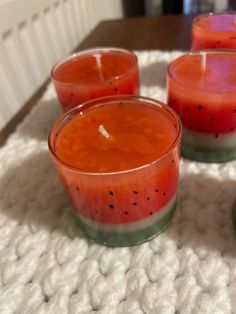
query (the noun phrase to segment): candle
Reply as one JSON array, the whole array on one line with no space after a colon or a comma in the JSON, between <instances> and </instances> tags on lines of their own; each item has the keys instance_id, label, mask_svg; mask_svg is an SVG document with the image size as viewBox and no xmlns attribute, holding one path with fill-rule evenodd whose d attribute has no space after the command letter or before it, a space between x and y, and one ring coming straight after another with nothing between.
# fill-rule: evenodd
<instances>
[{"instance_id":1,"label":"candle","mask_svg":"<svg viewBox=\"0 0 236 314\"><path fill-rule=\"evenodd\" d=\"M116 48L99 48L97 49L85 50L63 60L53 67L51 75L58 97L64 111L70 110L74 107L91 99L98 98L104 96L120 94L139 95L139 79L137 57L131 52L127 50Z\"/></svg>"},{"instance_id":2,"label":"candle","mask_svg":"<svg viewBox=\"0 0 236 314\"><path fill-rule=\"evenodd\" d=\"M211 14L204 14L199 16L194 19L192 27L192 43L191 50L211 49L222 48L232 49L236 49L236 13L218 13L214 14L210 13Z\"/></svg>"},{"instance_id":3,"label":"candle","mask_svg":"<svg viewBox=\"0 0 236 314\"><path fill-rule=\"evenodd\" d=\"M183 127L183 137L182 152L184 156L197 160L209 162L220 162L230 160L236 158L236 58L236 54L229 51L211 51L213 52L192 53L182 56L175 60L169 65L167 81L168 85L168 103L179 115L182 121Z\"/></svg>"},{"instance_id":4,"label":"candle","mask_svg":"<svg viewBox=\"0 0 236 314\"><path fill-rule=\"evenodd\" d=\"M66 192L75 210L77 222L87 235L99 242L112 246L124 246L137 244L150 239L167 227L175 209L177 193L179 169L179 151L181 131L181 127L178 117L172 109L154 100L148 98L128 96L98 98L75 108L60 118L52 128L49 137L49 147L57 170Z\"/></svg>"}]
</instances>

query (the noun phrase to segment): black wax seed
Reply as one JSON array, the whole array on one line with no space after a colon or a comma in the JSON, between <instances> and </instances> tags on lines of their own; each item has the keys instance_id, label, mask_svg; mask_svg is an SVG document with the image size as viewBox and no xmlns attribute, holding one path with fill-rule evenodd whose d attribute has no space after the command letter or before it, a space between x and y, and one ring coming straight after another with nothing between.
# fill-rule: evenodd
<instances>
[{"instance_id":1,"label":"black wax seed","mask_svg":"<svg viewBox=\"0 0 236 314\"><path fill-rule=\"evenodd\" d=\"M133 206L137 206L137 202L135 202L134 201Z\"/></svg>"},{"instance_id":2,"label":"black wax seed","mask_svg":"<svg viewBox=\"0 0 236 314\"><path fill-rule=\"evenodd\" d=\"M166 196L166 192L165 193L164 191L163 196Z\"/></svg>"},{"instance_id":3,"label":"black wax seed","mask_svg":"<svg viewBox=\"0 0 236 314\"><path fill-rule=\"evenodd\" d=\"M233 131L234 129L234 127L231 127L230 130Z\"/></svg>"},{"instance_id":4,"label":"black wax seed","mask_svg":"<svg viewBox=\"0 0 236 314\"><path fill-rule=\"evenodd\" d=\"M174 127L176 128L177 126L175 123Z\"/></svg>"},{"instance_id":5,"label":"black wax seed","mask_svg":"<svg viewBox=\"0 0 236 314\"><path fill-rule=\"evenodd\" d=\"M114 209L114 205L110 204L109 207L109 208Z\"/></svg>"},{"instance_id":6,"label":"black wax seed","mask_svg":"<svg viewBox=\"0 0 236 314\"><path fill-rule=\"evenodd\" d=\"M234 111L236 114L236 109Z\"/></svg>"},{"instance_id":7,"label":"black wax seed","mask_svg":"<svg viewBox=\"0 0 236 314\"><path fill-rule=\"evenodd\" d=\"M114 88L114 91L118 91L118 88Z\"/></svg>"},{"instance_id":8,"label":"black wax seed","mask_svg":"<svg viewBox=\"0 0 236 314\"><path fill-rule=\"evenodd\" d=\"M202 105L198 105L198 110L202 110L203 108L203 106Z\"/></svg>"},{"instance_id":9,"label":"black wax seed","mask_svg":"<svg viewBox=\"0 0 236 314\"><path fill-rule=\"evenodd\" d=\"M77 186L76 189L77 191L81 191L80 190Z\"/></svg>"},{"instance_id":10,"label":"black wax seed","mask_svg":"<svg viewBox=\"0 0 236 314\"><path fill-rule=\"evenodd\" d=\"M153 212L150 212L150 215L153 215Z\"/></svg>"},{"instance_id":11,"label":"black wax seed","mask_svg":"<svg viewBox=\"0 0 236 314\"><path fill-rule=\"evenodd\" d=\"M211 121L214 121L216 119L213 117L211 117Z\"/></svg>"},{"instance_id":12,"label":"black wax seed","mask_svg":"<svg viewBox=\"0 0 236 314\"><path fill-rule=\"evenodd\" d=\"M174 163L174 160L172 160L171 163Z\"/></svg>"},{"instance_id":13,"label":"black wax seed","mask_svg":"<svg viewBox=\"0 0 236 314\"><path fill-rule=\"evenodd\" d=\"M138 194L138 191L133 191L134 194Z\"/></svg>"},{"instance_id":14,"label":"black wax seed","mask_svg":"<svg viewBox=\"0 0 236 314\"><path fill-rule=\"evenodd\" d=\"M118 104L119 106L123 105L123 102L120 101Z\"/></svg>"},{"instance_id":15,"label":"black wax seed","mask_svg":"<svg viewBox=\"0 0 236 314\"><path fill-rule=\"evenodd\" d=\"M72 97L75 95L72 93L69 95Z\"/></svg>"},{"instance_id":16,"label":"black wax seed","mask_svg":"<svg viewBox=\"0 0 236 314\"><path fill-rule=\"evenodd\" d=\"M155 192L158 192L160 190L156 189L155 188Z\"/></svg>"},{"instance_id":17,"label":"black wax seed","mask_svg":"<svg viewBox=\"0 0 236 314\"><path fill-rule=\"evenodd\" d=\"M111 191L109 191L109 195L113 196L115 194Z\"/></svg>"},{"instance_id":18,"label":"black wax seed","mask_svg":"<svg viewBox=\"0 0 236 314\"><path fill-rule=\"evenodd\" d=\"M124 215L128 215L128 212L127 211L123 212L126 214Z\"/></svg>"},{"instance_id":19,"label":"black wax seed","mask_svg":"<svg viewBox=\"0 0 236 314\"><path fill-rule=\"evenodd\" d=\"M145 198L148 200L150 200L150 197Z\"/></svg>"},{"instance_id":20,"label":"black wax seed","mask_svg":"<svg viewBox=\"0 0 236 314\"><path fill-rule=\"evenodd\" d=\"M215 134L215 138L216 138L220 135L217 134Z\"/></svg>"}]
</instances>

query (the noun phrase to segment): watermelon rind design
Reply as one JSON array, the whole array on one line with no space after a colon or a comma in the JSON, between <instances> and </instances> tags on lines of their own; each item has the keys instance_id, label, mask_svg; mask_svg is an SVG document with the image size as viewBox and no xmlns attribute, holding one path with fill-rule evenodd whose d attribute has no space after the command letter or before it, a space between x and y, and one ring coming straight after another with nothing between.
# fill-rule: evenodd
<instances>
[{"instance_id":1,"label":"watermelon rind design","mask_svg":"<svg viewBox=\"0 0 236 314\"><path fill-rule=\"evenodd\" d=\"M167 204L161 209L150 217L145 218L138 222L131 223L117 224L108 224L98 223L88 219L76 213L76 219L79 226L89 237L93 239L97 242L113 247L131 246L140 244L149 240L161 233L169 224L174 213L176 208L177 198L177 193L176 193Z\"/></svg>"},{"instance_id":2,"label":"watermelon rind design","mask_svg":"<svg viewBox=\"0 0 236 314\"><path fill-rule=\"evenodd\" d=\"M210 162L208 163L216 162L216 163L228 161L236 159L236 133L232 133L216 134L197 132L184 128L183 133L183 140L181 150L182 156L186 157L193 160L204 162Z\"/></svg>"}]
</instances>

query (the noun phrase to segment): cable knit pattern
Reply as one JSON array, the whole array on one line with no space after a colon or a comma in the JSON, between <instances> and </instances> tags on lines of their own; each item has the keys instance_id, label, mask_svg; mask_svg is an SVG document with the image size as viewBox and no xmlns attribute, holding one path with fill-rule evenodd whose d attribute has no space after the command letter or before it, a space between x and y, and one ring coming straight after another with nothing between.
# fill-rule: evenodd
<instances>
[{"instance_id":1,"label":"cable knit pattern","mask_svg":"<svg viewBox=\"0 0 236 314\"><path fill-rule=\"evenodd\" d=\"M181 175L178 207L171 224L166 231L154 239L139 246L127 248L109 248L97 244L86 238L76 226L70 207L55 171L47 149L47 136L51 125L61 113L52 85L50 85L42 98L0 151L0 314L82 314L89 313L112 314L221 314L236 313L236 240L231 221L231 207L236 191L236 161L219 164L207 164L181 159ZM142 94L165 101L166 95L165 85L167 64L181 52L142 51L137 53L141 72Z\"/></svg>"}]
</instances>

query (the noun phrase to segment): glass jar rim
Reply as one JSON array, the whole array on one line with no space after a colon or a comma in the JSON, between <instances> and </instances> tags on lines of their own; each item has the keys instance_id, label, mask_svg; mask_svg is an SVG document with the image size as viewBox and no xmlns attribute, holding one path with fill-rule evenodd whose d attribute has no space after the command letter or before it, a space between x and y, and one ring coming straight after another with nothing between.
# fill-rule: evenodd
<instances>
[{"instance_id":1,"label":"glass jar rim","mask_svg":"<svg viewBox=\"0 0 236 314\"><path fill-rule=\"evenodd\" d=\"M194 18L192 24L194 27L195 25L200 19L212 16L230 15L236 15L236 11L225 11L223 12L212 12L204 13L200 14L195 17ZM203 28L205 27L199 26L196 27Z\"/></svg>"},{"instance_id":2,"label":"glass jar rim","mask_svg":"<svg viewBox=\"0 0 236 314\"><path fill-rule=\"evenodd\" d=\"M62 115L52 126L49 133L48 140L48 144L49 150L53 157L57 162L61 164L68 169L77 173L85 175L98 176L109 176L135 172L148 167L156 164L165 159L176 147L181 140L182 130L182 125L178 115L172 108L160 101L148 97L128 95L119 95L115 96L108 96L94 99L88 101L73 108ZM86 109L93 105L95 102L99 105L113 101L124 101L126 100L133 100L139 101L148 105L158 106L159 108L164 109L169 116L174 119L176 126L176 134L175 138L173 142L168 149L168 151L156 160L152 161L138 167L120 171L106 172L94 172L84 171L72 166L68 164L58 157L53 146L56 139L57 133L53 134L63 123L70 120L73 115L75 116L85 108Z\"/></svg>"},{"instance_id":3,"label":"glass jar rim","mask_svg":"<svg viewBox=\"0 0 236 314\"><path fill-rule=\"evenodd\" d=\"M56 73L57 69L71 60L72 61L77 59L88 54L94 55L98 53L116 52L125 54L130 56L133 60L132 68L129 69L124 73L116 77L113 77L114 81L122 78L126 76L131 72L132 72L136 65L138 61L138 59L136 55L131 51L127 49L116 47L96 47L94 48L86 49L72 54L62 59L55 63L51 70L51 77L53 81L65 86L73 86L78 85L82 87L83 86L90 86L98 84L96 83L98 82L92 83L85 83L67 82L60 80L56 77Z\"/></svg>"},{"instance_id":4,"label":"glass jar rim","mask_svg":"<svg viewBox=\"0 0 236 314\"><path fill-rule=\"evenodd\" d=\"M185 85L183 84L181 84L174 76L171 69L175 64L176 63L189 56L202 56L204 53L213 55L216 54L224 55L226 54L235 55L235 59L236 57L236 50L218 49L204 49L206 50L202 50L190 51L181 55L169 63L167 69L167 74L173 81L181 86L181 87ZM219 95L235 93L236 91L228 91L218 92L212 91L212 92L196 89L198 88L188 88L190 87L186 88L189 90L196 91L203 93L209 94L213 93L214 94L218 93Z\"/></svg>"}]
</instances>

